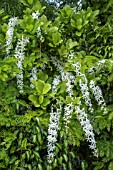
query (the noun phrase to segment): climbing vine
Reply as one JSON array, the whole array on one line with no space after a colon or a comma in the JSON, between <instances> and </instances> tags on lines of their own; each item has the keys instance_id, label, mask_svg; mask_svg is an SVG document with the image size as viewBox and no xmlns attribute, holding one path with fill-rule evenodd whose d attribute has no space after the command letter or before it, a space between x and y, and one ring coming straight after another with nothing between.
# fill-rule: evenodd
<instances>
[{"instance_id":1,"label":"climbing vine","mask_svg":"<svg viewBox=\"0 0 113 170\"><path fill-rule=\"evenodd\" d=\"M26 7L23 13L23 17L4 17L2 9L0 13L2 20L0 24L0 76L0 124L1 128L0 135L0 169L8 169L15 170L19 169L40 170L45 169L49 170L58 169L67 169L71 170L78 169L87 170L112 169L113 165L113 142L112 138L113 104L112 106L113 96L112 88L113 84L113 66L112 47L106 44L107 41L112 42L112 38L107 37L107 28L110 29L110 33L113 34L113 30L111 30L112 19L103 26L98 20L99 10L94 11L89 7L85 10L77 11L73 8L66 6L58 11L57 16L54 21L49 21L43 13L45 8L41 6L40 2L36 0L21 0ZM96 45L97 41L101 42L102 46Z\"/></svg>"}]
</instances>

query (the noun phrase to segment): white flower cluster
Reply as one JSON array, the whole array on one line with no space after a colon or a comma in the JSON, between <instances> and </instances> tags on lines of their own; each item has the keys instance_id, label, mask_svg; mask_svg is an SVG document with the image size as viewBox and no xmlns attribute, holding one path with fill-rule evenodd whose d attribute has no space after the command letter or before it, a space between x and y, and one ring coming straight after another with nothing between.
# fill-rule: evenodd
<instances>
[{"instance_id":1,"label":"white flower cluster","mask_svg":"<svg viewBox=\"0 0 113 170\"><path fill-rule=\"evenodd\" d=\"M81 10L82 6L82 0L80 0L77 2L78 8L78 10Z\"/></svg>"},{"instance_id":2,"label":"white flower cluster","mask_svg":"<svg viewBox=\"0 0 113 170\"><path fill-rule=\"evenodd\" d=\"M38 20L39 19L39 15L40 15L39 11L35 11L37 12L33 12L32 15L33 19L37 19Z\"/></svg>"},{"instance_id":3,"label":"white flower cluster","mask_svg":"<svg viewBox=\"0 0 113 170\"><path fill-rule=\"evenodd\" d=\"M72 73L68 72L61 72L61 75L62 81L66 81L66 85L67 87L66 92L67 92L69 96L73 98L73 94L74 96L72 89L72 83L75 84L76 84L75 79L75 78Z\"/></svg>"},{"instance_id":4,"label":"white flower cluster","mask_svg":"<svg viewBox=\"0 0 113 170\"><path fill-rule=\"evenodd\" d=\"M74 54L75 53L69 53L68 56L69 59L73 59L75 57Z\"/></svg>"},{"instance_id":5,"label":"white flower cluster","mask_svg":"<svg viewBox=\"0 0 113 170\"><path fill-rule=\"evenodd\" d=\"M40 40L42 43L44 41L44 37L43 37L41 32L40 25L37 29L37 37L41 39Z\"/></svg>"},{"instance_id":6,"label":"white flower cluster","mask_svg":"<svg viewBox=\"0 0 113 170\"><path fill-rule=\"evenodd\" d=\"M89 94L90 94L89 91L87 83L88 82L85 74L83 74L80 72L81 64L77 62L76 64L72 64L75 68L76 75L81 77L81 79L79 81L79 87L80 85L82 95L84 100L85 100L85 103L88 107L89 105L89 111L93 112L94 108L93 110L91 100ZM83 78L83 82L82 80Z\"/></svg>"},{"instance_id":7,"label":"white flower cluster","mask_svg":"<svg viewBox=\"0 0 113 170\"><path fill-rule=\"evenodd\" d=\"M104 109L105 114L106 112L107 111L105 105L106 107L106 104L102 94L102 92L99 86L96 86L93 80L91 80L89 84L89 88L90 87L95 98L98 103L99 106L101 106L101 109Z\"/></svg>"},{"instance_id":8,"label":"white flower cluster","mask_svg":"<svg viewBox=\"0 0 113 170\"><path fill-rule=\"evenodd\" d=\"M89 111L93 112L94 108L93 110L91 100L89 96L90 95L89 90L87 84L88 83L83 83L81 79L79 81L79 86L80 86L83 98L85 101L85 103L88 107L89 105Z\"/></svg>"},{"instance_id":9,"label":"white flower cluster","mask_svg":"<svg viewBox=\"0 0 113 170\"><path fill-rule=\"evenodd\" d=\"M62 102L58 100L57 101L57 105L56 103L57 109L56 107L56 112L54 112L55 107L54 109L53 105L51 106L50 121L49 127L48 130L47 142L48 140L47 149L47 154L48 152L47 158L49 163L52 163L54 156L55 156L54 151L56 147L55 144L57 140L57 134L59 123L60 116L62 111Z\"/></svg>"},{"instance_id":10,"label":"white flower cluster","mask_svg":"<svg viewBox=\"0 0 113 170\"><path fill-rule=\"evenodd\" d=\"M63 72L64 68L63 65L64 64L55 57L51 57L52 62L56 68L58 72L59 70L60 73Z\"/></svg>"},{"instance_id":11,"label":"white flower cluster","mask_svg":"<svg viewBox=\"0 0 113 170\"><path fill-rule=\"evenodd\" d=\"M41 32L40 25L37 29L37 37L41 39L40 40L42 43L44 41L44 37L43 37ZM39 20L40 13L38 12L40 11L37 11L33 13L32 14L33 19L35 19Z\"/></svg>"},{"instance_id":12,"label":"white flower cluster","mask_svg":"<svg viewBox=\"0 0 113 170\"><path fill-rule=\"evenodd\" d=\"M73 88L73 87L72 83L73 84L77 85L76 84L75 78L72 73L68 72L64 72L64 68L61 62L54 57L54 58L52 57L53 64L55 65L57 69L60 73L61 75L55 77L53 81L53 90L56 94L57 92L57 85L62 81L66 81L66 87L67 85L66 91L71 98L73 99L74 96L72 88ZM67 133L68 130L68 124L70 123L70 119L72 115L73 110L73 106L71 102L70 104L66 105L64 109L64 118L66 130Z\"/></svg>"},{"instance_id":13,"label":"white flower cluster","mask_svg":"<svg viewBox=\"0 0 113 170\"><path fill-rule=\"evenodd\" d=\"M70 118L71 119L74 108L73 104L72 103L72 102L68 104L64 107L64 118L63 118L65 122L66 133L68 133L69 126L68 126L70 122Z\"/></svg>"},{"instance_id":14,"label":"white flower cluster","mask_svg":"<svg viewBox=\"0 0 113 170\"><path fill-rule=\"evenodd\" d=\"M104 67L106 67L106 61L109 61L109 63L113 64L113 60L106 59L102 59L104 60L100 60L97 64L96 62L96 65L92 67L88 70L86 71L91 74L96 72L100 69Z\"/></svg>"},{"instance_id":15,"label":"white flower cluster","mask_svg":"<svg viewBox=\"0 0 113 170\"><path fill-rule=\"evenodd\" d=\"M94 66L87 71L87 72L91 74L91 73L95 73L98 69L104 65L105 67L105 64L106 60L104 59L102 60L101 60L95 65L97 66Z\"/></svg>"},{"instance_id":16,"label":"white flower cluster","mask_svg":"<svg viewBox=\"0 0 113 170\"><path fill-rule=\"evenodd\" d=\"M12 18L9 20L9 23L8 23L8 30L7 30L6 35L8 36L6 40L6 53L7 53L7 55L9 55L10 52L10 49L11 49L12 39L13 38L14 28L18 24L18 20L17 17ZM8 57L8 56L7 57Z\"/></svg>"},{"instance_id":17,"label":"white flower cluster","mask_svg":"<svg viewBox=\"0 0 113 170\"><path fill-rule=\"evenodd\" d=\"M34 85L32 84L32 80L37 80L37 75L36 77L37 69L36 67L33 67L31 72L30 75L31 75L30 80L31 84L30 85L31 88L34 88Z\"/></svg>"},{"instance_id":18,"label":"white flower cluster","mask_svg":"<svg viewBox=\"0 0 113 170\"><path fill-rule=\"evenodd\" d=\"M56 76L58 75L56 75L52 83L53 87L52 85L52 90L56 95L57 91L57 85L61 82L60 77L60 75Z\"/></svg>"},{"instance_id":19,"label":"white flower cluster","mask_svg":"<svg viewBox=\"0 0 113 170\"><path fill-rule=\"evenodd\" d=\"M74 97L74 96L72 88L73 87L72 84L73 84L77 85L76 84L75 78L72 73L68 72L62 72L61 75L62 81L66 81L66 87L67 85L66 91L73 101ZM63 118L65 122L66 133L68 133L68 131L70 120L72 116L73 110L73 106L72 102L68 104L64 107L64 118Z\"/></svg>"},{"instance_id":20,"label":"white flower cluster","mask_svg":"<svg viewBox=\"0 0 113 170\"><path fill-rule=\"evenodd\" d=\"M24 58L24 53L25 47L29 41L28 39L22 36L22 40L20 39L18 40L15 50L15 54L14 55L16 59L17 57L18 61L16 63L18 68L20 69L20 73L18 74L17 75L17 85L20 90L19 91L21 94L23 91L23 65L22 65Z\"/></svg>"},{"instance_id":21,"label":"white flower cluster","mask_svg":"<svg viewBox=\"0 0 113 170\"><path fill-rule=\"evenodd\" d=\"M84 108L82 109L80 109L80 104L79 106L75 106L77 107L75 108L77 113L77 116L79 120L81 125L83 128L83 130L85 133L87 140L90 144L89 143L89 148L93 150L93 152L94 156L98 157L98 150L96 146L96 143L93 131L93 129L92 125L91 125L86 113L85 112Z\"/></svg>"}]
</instances>

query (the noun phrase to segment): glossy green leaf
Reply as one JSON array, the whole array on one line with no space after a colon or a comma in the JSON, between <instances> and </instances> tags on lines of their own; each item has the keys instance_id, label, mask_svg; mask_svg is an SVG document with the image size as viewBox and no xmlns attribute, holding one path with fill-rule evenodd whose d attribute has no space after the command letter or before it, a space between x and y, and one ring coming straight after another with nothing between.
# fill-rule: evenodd
<instances>
[{"instance_id":1,"label":"glossy green leaf","mask_svg":"<svg viewBox=\"0 0 113 170\"><path fill-rule=\"evenodd\" d=\"M61 34L58 32L54 33L52 35L53 44L56 45L57 45L63 41L61 38Z\"/></svg>"},{"instance_id":2,"label":"glossy green leaf","mask_svg":"<svg viewBox=\"0 0 113 170\"><path fill-rule=\"evenodd\" d=\"M51 101L47 98L44 98L42 105L43 106L47 106L50 102Z\"/></svg>"},{"instance_id":3,"label":"glossy green leaf","mask_svg":"<svg viewBox=\"0 0 113 170\"><path fill-rule=\"evenodd\" d=\"M67 49L72 49L73 47L78 45L78 44L76 41L72 41L72 39L68 39L68 42L67 40L66 45Z\"/></svg>"},{"instance_id":4,"label":"glossy green leaf","mask_svg":"<svg viewBox=\"0 0 113 170\"><path fill-rule=\"evenodd\" d=\"M44 99L44 97L45 96L41 95L39 97L39 104L42 104Z\"/></svg>"},{"instance_id":5,"label":"glossy green leaf","mask_svg":"<svg viewBox=\"0 0 113 170\"><path fill-rule=\"evenodd\" d=\"M45 94L49 92L51 88L51 84L47 84L47 82L44 86L42 94Z\"/></svg>"},{"instance_id":6,"label":"glossy green leaf","mask_svg":"<svg viewBox=\"0 0 113 170\"><path fill-rule=\"evenodd\" d=\"M36 85L36 89L39 94L43 94L43 91L45 84L42 80L38 80L37 84Z\"/></svg>"},{"instance_id":7,"label":"glossy green leaf","mask_svg":"<svg viewBox=\"0 0 113 170\"><path fill-rule=\"evenodd\" d=\"M110 162L109 167L108 165L108 170L113 170L113 162Z\"/></svg>"},{"instance_id":8,"label":"glossy green leaf","mask_svg":"<svg viewBox=\"0 0 113 170\"><path fill-rule=\"evenodd\" d=\"M33 0L27 0L30 5L33 4Z\"/></svg>"},{"instance_id":9,"label":"glossy green leaf","mask_svg":"<svg viewBox=\"0 0 113 170\"><path fill-rule=\"evenodd\" d=\"M30 95L29 98L30 102L31 100L35 106L35 107L39 107L40 105L38 102L38 97L35 95Z\"/></svg>"},{"instance_id":10,"label":"glossy green leaf","mask_svg":"<svg viewBox=\"0 0 113 170\"><path fill-rule=\"evenodd\" d=\"M40 164L38 164L38 168L39 170L43 170L42 165Z\"/></svg>"}]
</instances>

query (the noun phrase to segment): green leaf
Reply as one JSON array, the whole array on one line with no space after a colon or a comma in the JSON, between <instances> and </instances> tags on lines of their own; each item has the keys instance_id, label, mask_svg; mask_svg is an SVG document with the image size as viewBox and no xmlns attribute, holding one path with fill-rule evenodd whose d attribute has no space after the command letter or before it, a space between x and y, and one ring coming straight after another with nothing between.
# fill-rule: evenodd
<instances>
[{"instance_id":1,"label":"green leaf","mask_svg":"<svg viewBox=\"0 0 113 170\"><path fill-rule=\"evenodd\" d=\"M65 55L67 51L64 45L63 44L59 50L58 48L59 53L61 56Z\"/></svg>"},{"instance_id":2,"label":"green leaf","mask_svg":"<svg viewBox=\"0 0 113 170\"><path fill-rule=\"evenodd\" d=\"M36 135L33 135L33 142L36 143L37 139L36 140Z\"/></svg>"},{"instance_id":3,"label":"green leaf","mask_svg":"<svg viewBox=\"0 0 113 170\"><path fill-rule=\"evenodd\" d=\"M95 10L93 13L94 17L95 16L99 15L99 10Z\"/></svg>"},{"instance_id":4,"label":"green leaf","mask_svg":"<svg viewBox=\"0 0 113 170\"><path fill-rule=\"evenodd\" d=\"M42 105L43 106L47 106L50 102L51 101L47 98L44 98Z\"/></svg>"},{"instance_id":5,"label":"green leaf","mask_svg":"<svg viewBox=\"0 0 113 170\"><path fill-rule=\"evenodd\" d=\"M3 34L0 34L0 42L4 42L4 38L5 39Z\"/></svg>"},{"instance_id":6,"label":"green leaf","mask_svg":"<svg viewBox=\"0 0 113 170\"><path fill-rule=\"evenodd\" d=\"M5 12L4 11L2 8L0 11L0 15Z\"/></svg>"},{"instance_id":7,"label":"green leaf","mask_svg":"<svg viewBox=\"0 0 113 170\"><path fill-rule=\"evenodd\" d=\"M64 159L67 163L68 159L68 158L66 154L63 154Z\"/></svg>"},{"instance_id":8,"label":"green leaf","mask_svg":"<svg viewBox=\"0 0 113 170\"><path fill-rule=\"evenodd\" d=\"M75 41L72 41L72 39L68 39L67 43L66 44L67 49L72 49L73 47L78 45L79 44Z\"/></svg>"},{"instance_id":9,"label":"green leaf","mask_svg":"<svg viewBox=\"0 0 113 170\"><path fill-rule=\"evenodd\" d=\"M8 18L10 17L7 15L3 17L2 18L3 21L7 19Z\"/></svg>"},{"instance_id":10,"label":"green leaf","mask_svg":"<svg viewBox=\"0 0 113 170\"><path fill-rule=\"evenodd\" d=\"M20 19L19 21L20 25L23 29L26 29L26 22L24 20Z\"/></svg>"},{"instance_id":11,"label":"green leaf","mask_svg":"<svg viewBox=\"0 0 113 170\"><path fill-rule=\"evenodd\" d=\"M76 31L76 35L79 36L81 36L82 32L80 32Z\"/></svg>"},{"instance_id":12,"label":"green leaf","mask_svg":"<svg viewBox=\"0 0 113 170\"><path fill-rule=\"evenodd\" d=\"M19 1L25 5L25 6L29 6L26 1L27 0L21 0Z\"/></svg>"},{"instance_id":13,"label":"green leaf","mask_svg":"<svg viewBox=\"0 0 113 170\"><path fill-rule=\"evenodd\" d=\"M35 107L39 107L40 105L38 102L38 97L34 95L30 95L29 98L30 102L31 100L32 102L33 103Z\"/></svg>"},{"instance_id":14,"label":"green leaf","mask_svg":"<svg viewBox=\"0 0 113 170\"><path fill-rule=\"evenodd\" d=\"M23 142L22 140L22 146L21 144L22 149L26 149L27 143L27 138L24 138Z\"/></svg>"},{"instance_id":15,"label":"green leaf","mask_svg":"<svg viewBox=\"0 0 113 170\"><path fill-rule=\"evenodd\" d=\"M57 159L54 159L53 166L54 169L57 165Z\"/></svg>"},{"instance_id":16,"label":"green leaf","mask_svg":"<svg viewBox=\"0 0 113 170\"><path fill-rule=\"evenodd\" d=\"M47 84L47 82L44 86L42 94L46 94L49 90L50 92L51 86L51 84Z\"/></svg>"},{"instance_id":17,"label":"green leaf","mask_svg":"<svg viewBox=\"0 0 113 170\"><path fill-rule=\"evenodd\" d=\"M10 152L11 154L15 152L16 152L16 146L13 146L10 150Z\"/></svg>"},{"instance_id":18,"label":"green leaf","mask_svg":"<svg viewBox=\"0 0 113 170\"><path fill-rule=\"evenodd\" d=\"M108 165L108 170L113 170L113 162L110 162L109 167Z\"/></svg>"},{"instance_id":19,"label":"green leaf","mask_svg":"<svg viewBox=\"0 0 113 170\"><path fill-rule=\"evenodd\" d=\"M30 5L33 4L33 0L28 0L28 2Z\"/></svg>"},{"instance_id":20,"label":"green leaf","mask_svg":"<svg viewBox=\"0 0 113 170\"><path fill-rule=\"evenodd\" d=\"M47 166L47 170L52 170L52 166L48 165Z\"/></svg>"},{"instance_id":21,"label":"green leaf","mask_svg":"<svg viewBox=\"0 0 113 170\"><path fill-rule=\"evenodd\" d=\"M39 104L42 104L43 102L44 97L45 96L41 95L39 97Z\"/></svg>"},{"instance_id":22,"label":"green leaf","mask_svg":"<svg viewBox=\"0 0 113 170\"><path fill-rule=\"evenodd\" d=\"M42 165L40 164L38 164L38 168L39 170L43 170Z\"/></svg>"},{"instance_id":23,"label":"green leaf","mask_svg":"<svg viewBox=\"0 0 113 170\"><path fill-rule=\"evenodd\" d=\"M79 100L80 102L81 97L76 97L73 102L74 105L78 104Z\"/></svg>"},{"instance_id":24,"label":"green leaf","mask_svg":"<svg viewBox=\"0 0 113 170\"><path fill-rule=\"evenodd\" d=\"M86 170L85 163L83 160L81 163L81 166L82 170Z\"/></svg>"},{"instance_id":25,"label":"green leaf","mask_svg":"<svg viewBox=\"0 0 113 170\"><path fill-rule=\"evenodd\" d=\"M76 23L77 22L76 26L77 24L77 28L79 31L82 27L82 19L81 18L77 19Z\"/></svg>"},{"instance_id":26,"label":"green leaf","mask_svg":"<svg viewBox=\"0 0 113 170\"><path fill-rule=\"evenodd\" d=\"M71 21L71 26L76 28L77 26L76 25L76 21L74 20Z\"/></svg>"},{"instance_id":27,"label":"green leaf","mask_svg":"<svg viewBox=\"0 0 113 170\"><path fill-rule=\"evenodd\" d=\"M16 161L17 157L16 156L12 156L10 160L9 164L12 164Z\"/></svg>"},{"instance_id":28,"label":"green leaf","mask_svg":"<svg viewBox=\"0 0 113 170\"><path fill-rule=\"evenodd\" d=\"M43 91L45 84L42 80L38 80L38 82L36 84L36 89L39 94L43 94Z\"/></svg>"},{"instance_id":29,"label":"green leaf","mask_svg":"<svg viewBox=\"0 0 113 170\"><path fill-rule=\"evenodd\" d=\"M64 7L64 11L65 10L67 15L70 16L72 14L73 10L69 5L67 5Z\"/></svg>"},{"instance_id":30,"label":"green leaf","mask_svg":"<svg viewBox=\"0 0 113 170\"><path fill-rule=\"evenodd\" d=\"M66 96L66 99L67 103L71 103L72 102L72 98L70 96Z\"/></svg>"},{"instance_id":31,"label":"green leaf","mask_svg":"<svg viewBox=\"0 0 113 170\"><path fill-rule=\"evenodd\" d=\"M59 163L62 164L63 158L61 155L60 158L58 158Z\"/></svg>"},{"instance_id":32,"label":"green leaf","mask_svg":"<svg viewBox=\"0 0 113 170\"><path fill-rule=\"evenodd\" d=\"M29 32L32 32L34 26L31 24L26 26L26 30Z\"/></svg>"},{"instance_id":33,"label":"green leaf","mask_svg":"<svg viewBox=\"0 0 113 170\"><path fill-rule=\"evenodd\" d=\"M52 37L53 43L55 46L62 42L63 40L61 38L61 34L58 32L54 33L53 32Z\"/></svg>"}]
</instances>

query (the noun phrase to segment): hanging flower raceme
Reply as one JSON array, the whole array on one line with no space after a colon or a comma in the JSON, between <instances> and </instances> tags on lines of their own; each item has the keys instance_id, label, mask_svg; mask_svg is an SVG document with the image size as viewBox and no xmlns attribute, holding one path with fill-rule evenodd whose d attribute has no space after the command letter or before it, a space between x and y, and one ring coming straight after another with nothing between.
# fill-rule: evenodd
<instances>
[{"instance_id":1,"label":"hanging flower raceme","mask_svg":"<svg viewBox=\"0 0 113 170\"><path fill-rule=\"evenodd\" d=\"M73 88L72 84L76 84L75 79L75 78L72 73L68 72L61 72L61 75L62 81L66 81L66 87L67 85L66 90L66 91L69 97L71 97L72 101L74 98L73 89L71 88ZM64 117L63 117L65 125L66 131L67 134L68 132L68 130L71 117L72 117L73 109L74 106L73 106L72 102L70 103L66 105L65 104L64 111Z\"/></svg>"},{"instance_id":2,"label":"hanging flower raceme","mask_svg":"<svg viewBox=\"0 0 113 170\"><path fill-rule=\"evenodd\" d=\"M101 109L104 110L105 114L107 112L106 108L106 104L102 94L102 92L99 86L96 86L93 80L91 80L90 83L90 85L89 85L95 98L98 103L99 106L101 106Z\"/></svg>"},{"instance_id":3,"label":"hanging flower raceme","mask_svg":"<svg viewBox=\"0 0 113 170\"><path fill-rule=\"evenodd\" d=\"M48 143L47 146L47 150L48 156L47 154L47 159L49 163L52 163L53 159L55 155L54 153L56 145L55 147L55 144L57 140L57 132L58 134L57 130L58 132L59 121L62 110L62 102L58 100L57 99L57 103L56 106L53 106L52 104L51 109L50 118L50 122L48 130L48 134L47 139ZM56 110L56 111L53 110L57 109Z\"/></svg>"},{"instance_id":4,"label":"hanging flower raceme","mask_svg":"<svg viewBox=\"0 0 113 170\"><path fill-rule=\"evenodd\" d=\"M89 143L89 148L93 150L93 152L94 156L98 157L98 150L96 146L96 143L93 131L93 128L88 118L86 113L85 112L84 108L82 109L80 109L81 101L78 106L75 107L77 115L78 120L79 120L81 125L83 128L83 130L85 133L87 140L90 144Z\"/></svg>"},{"instance_id":5,"label":"hanging flower raceme","mask_svg":"<svg viewBox=\"0 0 113 170\"><path fill-rule=\"evenodd\" d=\"M6 49L7 57L6 58L10 57L7 55L9 55L12 43L12 40L14 32L14 27L18 24L18 20L17 17L13 17L15 18L11 18L9 21L8 25L8 29L6 33L7 37L6 42Z\"/></svg>"},{"instance_id":6,"label":"hanging flower raceme","mask_svg":"<svg viewBox=\"0 0 113 170\"><path fill-rule=\"evenodd\" d=\"M69 96L73 98L73 94L74 96L72 88L72 83L76 84L75 83L75 77L69 72L63 72L65 71L61 72L61 75L62 81L66 81L66 85L67 87L66 92L67 92Z\"/></svg>"},{"instance_id":7,"label":"hanging flower raceme","mask_svg":"<svg viewBox=\"0 0 113 170\"><path fill-rule=\"evenodd\" d=\"M57 87L60 82L61 82L60 77L60 75L56 76L58 75L56 75L52 83L52 90L56 95L57 91Z\"/></svg>"},{"instance_id":8,"label":"hanging flower raceme","mask_svg":"<svg viewBox=\"0 0 113 170\"><path fill-rule=\"evenodd\" d=\"M34 85L32 84L32 80L37 80L37 75L36 77L37 69L36 67L33 67L30 75L31 75L30 80L31 84L30 85L31 88L34 88Z\"/></svg>"},{"instance_id":9,"label":"hanging flower raceme","mask_svg":"<svg viewBox=\"0 0 113 170\"><path fill-rule=\"evenodd\" d=\"M96 72L104 67L104 68L108 67L106 66L106 62L109 62L109 64L113 64L113 60L107 59L102 59L104 60L100 60L95 64L96 65L92 67L88 70L86 71L91 74L93 73L97 73Z\"/></svg>"},{"instance_id":10,"label":"hanging flower raceme","mask_svg":"<svg viewBox=\"0 0 113 170\"><path fill-rule=\"evenodd\" d=\"M85 104L89 107L89 111L92 112L93 112L94 108L93 110L91 100L89 94L90 94L89 91L87 83L88 83L87 79L85 74L83 74L80 72L81 64L77 62L76 64L72 64L73 67L74 65L75 69L76 75L80 77L79 83L80 89L81 87L81 91L84 101L85 99Z\"/></svg>"},{"instance_id":11,"label":"hanging flower raceme","mask_svg":"<svg viewBox=\"0 0 113 170\"><path fill-rule=\"evenodd\" d=\"M43 42L44 40L44 36L43 38L41 30L40 25L37 29L37 36L40 40L40 42ZM33 19L39 20L40 12L38 11L34 12L32 14Z\"/></svg>"},{"instance_id":12,"label":"hanging flower raceme","mask_svg":"<svg viewBox=\"0 0 113 170\"><path fill-rule=\"evenodd\" d=\"M60 75L55 77L53 81L53 92L57 93L57 86L61 81L65 81L66 83L66 91L68 95L69 96L70 96L73 101L74 94L73 93L73 85L76 85L76 83L74 75L70 72L64 72L64 68L62 64L59 60L56 59L56 57L52 57L53 64L54 64L57 69L60 73ZM72 102L68 104L64 107L64 121L66 129L66 132L68 132L68 127L69 129L68 125L69 125L73 110L73 106Z\"/></svg>"},{"instance_id":13,"label":"hanging flower raceme","mask_svg":"<svg viewBox=\"0 0 113 170\"><path fill-rule=\"evenodd\" d=\"M54 56L51 57L52 63L56 68L57 70L61 75L61 73L64 69L63 64L60 60L57 59L57 57L52 57Z\"/></svg>"},{"instance_id":14,"label":"hanging flower raceme","mask_svg":"<svg viewBox=\"0 0 113 170\"><path fill-rule=\"evenodd\" d=\"M69 126L70 120L71 119L74 108L72 101L71 103L70 103L66 105L65 104L64 111L64 117L63 118L65 122L66 133L68 133Z\"/></svg>"},{"instance_id":15,"label":"hanging flower raceme","mask_svg":"<svg viewBox=\"0 0 113 170\"><path fill-rule=\"evenodd\" d=\"M19 89L19 92L22 93L23 91L23 64L22 66L24 58L25 51L24 53L25 47L29 41L28 38L22 36L22 39L19 39L16 46L15 50L15 54L14 55L16 59L17 57L18 61L16 63L17 67L20 69L20 73L18 74L17 75L17 85Z\"/></svg>"}]
</instances>

